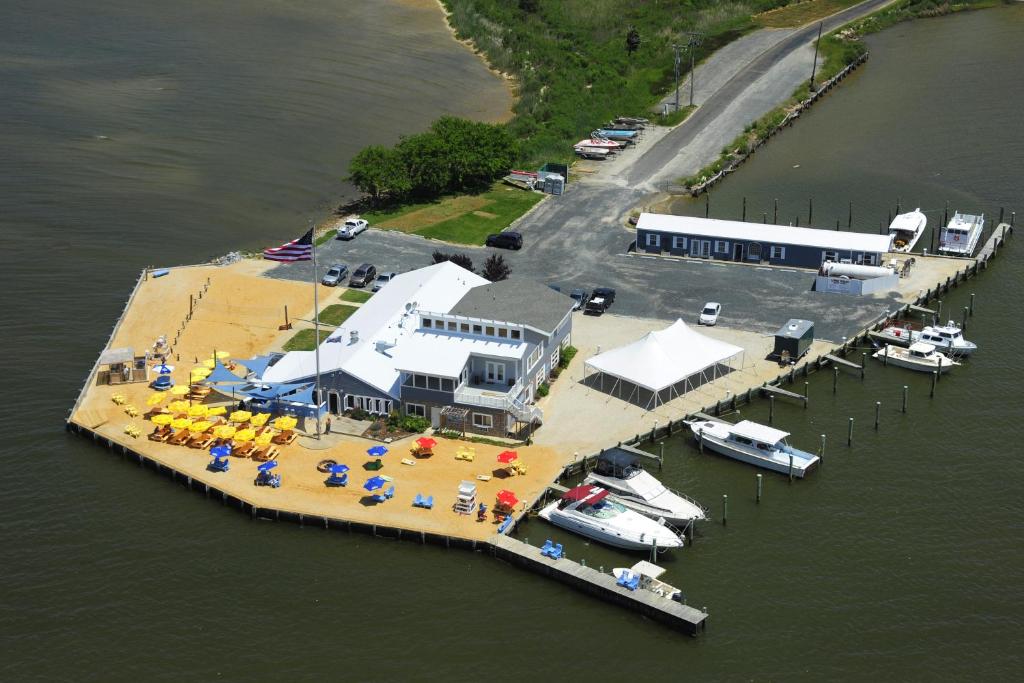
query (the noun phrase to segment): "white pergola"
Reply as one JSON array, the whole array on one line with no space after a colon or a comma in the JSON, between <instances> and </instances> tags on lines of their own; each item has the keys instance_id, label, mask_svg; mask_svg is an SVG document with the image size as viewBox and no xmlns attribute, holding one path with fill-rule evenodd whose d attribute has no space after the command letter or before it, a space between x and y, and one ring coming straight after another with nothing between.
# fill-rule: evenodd
<instances>
[{"instance_id":1,"label":"white pergola","mask_svg":"<svg viewBox=\"0 0 1024 683\"><path fill-rule=\"evenodd\" d=\"M605 391L605 377L611 378L610 394L622 398L624 385L630 391L625 401L633 403L633 397L643 400L643 391L651 395L643 406L649 410L737 369L732 364L738 357L742 368L744 348L711 338L691 328L680 319L665 329L651 332L633 343L602 353L587 360L584 365L584 381L597 375L601 392Z\"/></svg>"}]
</instances>

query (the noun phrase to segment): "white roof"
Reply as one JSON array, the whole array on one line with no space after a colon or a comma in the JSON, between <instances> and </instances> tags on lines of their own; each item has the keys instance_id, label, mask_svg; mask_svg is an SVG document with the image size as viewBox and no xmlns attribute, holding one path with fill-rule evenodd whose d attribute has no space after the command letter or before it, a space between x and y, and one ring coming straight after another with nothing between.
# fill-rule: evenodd
<instances>
[{"instance_id":1,"label":"white roof","mask_svg":"<svg viewBox=\"0 0 1024 683\"><path fill-rule=\"evenodd\" d=\"M858 251L873 253L884 253L890 251L892 239L891 235L883 235L804 228L695 217L648 213L642 213L637 224L637 230L648 230L666 233L674 233L726 240L737 240L778 244L807 246L831 250Z\"/></svg>"},{"instance_id":2,"label":"white roof","mask_svg":"<svg viewBox=\"0 0 1024 683\"><path fill-rule=\"evenodd\" d=\"M453 378L458 378L471 353L481 355L509 359L522 359L528 345L522 341L509 343L496 340L464 336L457 333L450 333L421 330L414 333L391 352L394 367L400 371L413 372Z\"/></svg>"},{"instance_id":3,"label":"white roof","mask_svg":"<svg viewBox=\"0 0 1024 683\"><path fill-rule=\"evenodd\" d=\"M769 444L774 444L789 436L789 433L782 431L753 422L745 420L729 427L732 434L749 438L753 440L765 442Z\"/></svg>"},{"instance_id":4,"label":"white roof","mask_svg":"<svg viewBox=\"0 0 1024 683\"><path fill-rule=\"evenodd\" d=\"M587 360L586 364L594 369L638 385L652 391L658 391L675 384L705 369L742 353L742 348L704 335L691 328L680 319L666 329L651 332L633 343L602 353Z\"/></svg>"},{"instance_id":5,"label":"white roof","mask_svg":"<svg viewBox=\"0 0 1024 683\"><path fill-rule=\"evenodd\" d=\"M641 560L632 566L632 571L649 577L653 579L656 579L665 573L666 569L645 560Z\"/></svg>"},{"instance_id":6,"label":"white roof","mask_svg":"<svg viewBox=\"0 0 1024 683\"><path fill-rule=\"evenodd\" d=\"M319 346L321 373L340 370L383 392L396 396L399 372L394 363L396 351L416 330L418 322L415 310L447 312L473 287L488 284L487 280L450 262L441 263L398 275L364 304ZM266 382L289 382L314 376L316 371L315 353L311 351L288 352L260 378ZM357 340L352 342L351 332L357 332Z\"/></svg>"}]
</instances>

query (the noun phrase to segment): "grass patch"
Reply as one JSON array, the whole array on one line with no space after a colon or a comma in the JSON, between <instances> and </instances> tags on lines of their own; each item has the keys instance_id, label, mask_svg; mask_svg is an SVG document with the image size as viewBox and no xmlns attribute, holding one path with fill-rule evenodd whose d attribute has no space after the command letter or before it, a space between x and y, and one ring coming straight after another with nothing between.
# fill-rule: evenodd
<instances>
[{"instance_id":1,"label":"grass patch","mask_svg":"<svg viewBox=\"0 0 1024 683\"><path fill-rule=\"evenodd\" d=\"M671 127L679 124L686 120L697 107L688 105L682 107L677 111L670 112L665 115L659 115L654 121L659 125Z\"/></svg>"},{"instance_id":2,"label":"grass patch","mask_svg":"<svg viewBox=\"0 0 1024 683\"><path fill-rule=\"evenodd\" d=\"M318 318L321 323L337 327L345 322L359 308L354 306L343 304L332 304L322 310Z\"/></svg>"},{"instance_id":3,"label":"grass patch","mask_svg":"<svg viewBox=\"0 0 1024 683\"><path fill-rule=\"evenodd\" d=\"M281 347L286 351L311 351L315 349L316 345L314 341L315 337L315 329L304 329L299 331ZM320 330L320 342L324 340L330 335L330 331L324 330Z\"/></svg>"},{"instance_id":4,"label":"grass patch","mask_svg":"<svg viewBox=\"0 0 1024 683\"><path fill-rule=\"evenodd\" d=\"M483 244L487 235L503 230L543 198L542 194L524 191L501 183L495 183L488 191L475 195L463 195L449 196L431 202L407 205L382 211L373 211L362 215L375 227L382 229L393 229L454 243L477 245Z\"/></svg>"},{"instance_id":5,"label":"grass patch","mask_svg":"<svg viewBox=\"0 0 1024 683\"><path fill-rule=\"evenodd\" d=\"M370 299L373 294L372 292L350 289L348 289L342 293L340 297L341 300L356 303L364 303Z\"/></svg>"},{"instance_id":6,"label":"grass patch","mask_svg":"<svg viewBox=\"0 0 1024 683\"><path fill-rule=\"evenodd\" d=\"M773 28L799 27L816 20L824 18L860 2L862 0L805 0L755 15L754 20L759 26Z\"/></svg>"}]
</instances>

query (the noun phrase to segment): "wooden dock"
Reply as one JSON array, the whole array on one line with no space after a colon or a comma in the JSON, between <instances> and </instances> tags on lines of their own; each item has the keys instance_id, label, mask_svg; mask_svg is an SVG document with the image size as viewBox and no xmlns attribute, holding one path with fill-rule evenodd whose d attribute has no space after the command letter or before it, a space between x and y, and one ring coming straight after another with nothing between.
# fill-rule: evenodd
<instances>
[{"instance_id":1,"label":"wooden dock","mask_svg":"<svg viewBox=\"0 0 1024 683\"><path fill-rule=\"evenodd\" d=\"M763 392L769 394L777 395L802 401L807 401L807 397L801 394L787 390L777 386L765 385L758 388Z\"/></svg>"},{"instance_id":2,"label":"wooden dock","mask_svg":"<svg viewBox=\"0 0 1024 683\"><path fill-rule=\"evenodd\" d=\"M565 558L554 560L541 555L540 549L504 535L497 535L487 541L494 556L515 565L551 578L588 594L640 613L647 617L693 636L699 635L706 629L707 613L684 604L667 599L646 590L631 591L616 584L616 579L608 572L602 572Z\"/></svg>"},{"instance_id":3,"label":"wooden dock","mask_svg":"<svg viewBox=\"0 0 1024 683\"><path fill-rule=\"evenodd\" d=\"M858 370L862 370L862 366L859 364L831 354L825 354L824 358L830 361L834 364Z\"/></svg>"}]
</instances>

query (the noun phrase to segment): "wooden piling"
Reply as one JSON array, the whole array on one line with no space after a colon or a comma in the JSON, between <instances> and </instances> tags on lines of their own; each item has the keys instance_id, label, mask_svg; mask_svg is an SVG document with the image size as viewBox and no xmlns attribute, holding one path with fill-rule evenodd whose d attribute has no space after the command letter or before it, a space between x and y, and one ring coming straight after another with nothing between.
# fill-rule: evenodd
<instances>
[{"instance_id":1,"label":"wooden piling","mask_svg":"<svg viewBox=\"0 0 1024 683\"><path fill-rule=\"evenodd\" d=\"M969 312L972 317L974 313L975 303L975 293L971 293L970 296Z\"/></svg>"},{"instance_id":2,"label":"wooden piling","mask_svg":"<svg viewBox=\"0 0 1024 683\"><path fill-rule=\"evenodd\" d=\"M803 404L805 409L806 409L809 403L809 382L805 380L804 385L804 400ZM805 369L807 367L805 364Z\"/></svg>"},{"instance_id":3,"label":"wooden piling","mask_svg":"<svg viewBox=\"0 0 1024 683\"><path fill-rule=\"evenodd\" d=\"M838 367L834 366L833 369L833 393L836 394L837 392L837 388L839 372Z\"/></svg>"},{"instance_id":4,"label":"wooden piling","mask_svg":"<svg viewBox=\"0 0 1024 683\"><path fill-rule=\"evenodd\" d=\"M854 418L850 417L848 420L848 446L852 446L853 440Z\"/></svg>"},{"instance_id":5,"label":"wooden piling","mask_svg":"<svg viewBox=\"0 0 1024 683\"><path fill-rule=\"evenodd\" d=\"M759 503L761 502L763 491L763 475L759 472L756 476L756 502Z\"/></svg>"},{"instance_id":6,"label":"wooden piling","mask_svg":"<svg viewBox=\"0 0 1024 683\"><path fill-rule=\"evenodd\" d=\"M876 400L875 407L875 412L874 429L878 431L880 419L880 414L881 402Z\"/></svg>"},{"instance_id":7,"label":"wooden piling","mask_svg":"<svg viewBox=\"0 0 1024 683\"><path fill-rule=\"evenodd\" d=\"M861 373L861 377L862 381L865 377L866 369L866 363L867 353L862 351Z\"/></svg>"},{"instance_id":8,"label":"wooden piling","mask_svg":"<svg viewBox=\"0 0 1024 683\"><path fill-rule=\"evenodd\" d=\"M728 508L728 498L727 494L723 494L722 499L722 524L725 525L727 524Z\"/></svg>"},{"instance_id":9,"label":"wooden piling","mask_svg":"<svg viewBox=\"0 0 1024 683\"><path fill-rule=\"evenodd\" d=\"M774 201L773 224L778 224L778 199L775 197Z\"/></svg>"},{"instance_id":10,"label":"wooden piling","mask_svg":"<svg viewBox=\"0 0 1024 683\"><path fill-rule=\"evenodd\" d=\"M902 412L907 414L908 402L908 386L903 384L902 401Z\"/></svg>"},{"instance_id":11,"label":"wooden piling","mask_svg":"<svg viewBox=\"0 0 1024 683\"><path fill-rule=\"evenodd\" d=\"M936 383L937 379L938 373L937 371L932 371L930 395L931 398L933 398L935 394Z\"/></svg>"},{"instance_id":12,"label":"wooden piling","mask_svg":"<svg viewBox=\"0 0 1024 683\"><path fill-rule=\"evenodd\" d=\"M769 423L773 425L774 417L774 395L769 395Z\"/></svg>"}]
</instances>

